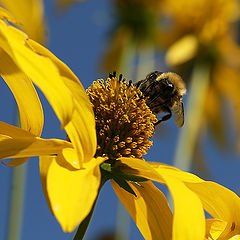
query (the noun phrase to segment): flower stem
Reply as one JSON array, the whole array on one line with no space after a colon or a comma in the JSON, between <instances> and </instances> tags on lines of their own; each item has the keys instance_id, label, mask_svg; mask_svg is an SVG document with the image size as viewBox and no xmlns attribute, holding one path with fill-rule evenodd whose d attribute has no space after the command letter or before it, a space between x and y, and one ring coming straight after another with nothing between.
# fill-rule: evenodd
<instances>
[{"instance_id":1,"label":"flower stem","mask_svg":"<svg viewBox=\"0 0 240 240\"><path fill-rule=\"evenodd\" d=\"M177 148L174 161L174 165L184 171L188 171L191 169L192 161L193 154L196 142L199 132L202 121L202 115L207 92L210 80L210 68L208 65L201 63L197 63L194 68L190 85L188 99L187 98L186 115L184 127L181 130L177 144Z\"/></svg>"},{"instance_id":2,"label":"flower stem","mask_svg":"<svg viewBox=\"0 0 240 240\"><path fill-rule=\"evenodd\" d=\"M8 229L8 235L6 239L9 240L17 240L21 239L22 220L23 214L24 197L25 191L25 187L26 173L27 167L24 163L24 165L22 165L12 169L11 195L11 199L9 212Z\"/></svg>"},{"instance_id":3,"label":"flower stem","mask_svg":"<svg viewBox=\"0 0 240 240\"><path fill-rule=\"evenodd\" d=\"M82 240L85 234L91 219L93 212L95 208L96 203L96 199L95 202L90 212L87 217L83 220L79 226L75 235L73 239L74 240Z\"/></svg>"},{"instance_id":4,"label":"flower stem","mask_svg":"<svg viewBox=\"0 0 240 240\"><path fill-rule=\"evenodd\" d=\"M84 237L88 227L94 211L99 194L101 189L105 183L108 179L106 178L102 175L101 181L96 198L91 210L86 218L81 222L73 239L74 240L82 240Z\"/></svg>"}]
</instances>

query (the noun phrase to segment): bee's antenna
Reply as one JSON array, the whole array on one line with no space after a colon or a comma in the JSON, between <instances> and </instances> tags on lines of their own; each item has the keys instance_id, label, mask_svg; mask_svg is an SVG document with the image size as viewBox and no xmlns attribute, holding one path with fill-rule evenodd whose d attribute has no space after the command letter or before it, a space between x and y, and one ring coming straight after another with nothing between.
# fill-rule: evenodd
<instances>
[{"instance_id":1,"label":"bee's antenna","mask_svg":"<svg viewBox=\"0 0 240 240\"><path fill-rule=\"evenodd\" d=\"M113 77L112 73L109 73L109 78L111 79Z\"/></svg>"},{"instance_id":2,"label":"bee's antenna","mask_svg":"<svg viewBox=\"0 0 240 240\"><path fill-rule=\"evenodd\" d=\"M116 71L113 71L113 75L112 73L113 77L116 77Z\"/></svg>"},{"instance_id":3,"label":"bee's antenna","mask_svg":"<svg viewBox=\"0 0 240 240\"><path fill-rule=\"evenodd\" d=\"M121 73L119 76L119 80L121 83L123 75Z\"/></svg>"}]
</instances>

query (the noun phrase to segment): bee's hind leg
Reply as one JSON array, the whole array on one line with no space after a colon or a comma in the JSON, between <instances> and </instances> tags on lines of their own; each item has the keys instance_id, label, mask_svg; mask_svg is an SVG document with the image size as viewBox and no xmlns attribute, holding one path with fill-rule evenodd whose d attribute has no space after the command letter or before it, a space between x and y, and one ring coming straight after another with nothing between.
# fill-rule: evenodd
<instances>
[{"instance_id":1,"label":"bee's hind leg","mask_svg":"<svg viewBox=\"0 0 240 240\"><path fill-rule=\"evenodd\" d=\"M167 112L167 114L165 115L153 125L156 126L160 123L164 121L165 121L169 120L172 116L172 113L170 109L168 107Z\"/></svg>"}]
</instances>

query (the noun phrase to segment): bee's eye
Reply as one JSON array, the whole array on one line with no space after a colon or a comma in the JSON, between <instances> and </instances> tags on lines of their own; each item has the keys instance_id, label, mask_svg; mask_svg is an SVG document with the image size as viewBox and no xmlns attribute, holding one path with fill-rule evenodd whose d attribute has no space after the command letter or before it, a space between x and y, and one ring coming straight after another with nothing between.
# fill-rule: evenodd
<instances>
[{"instance_id":1,"label":"bee's eye","mask_svg":"<svg viewBox=\"0 0 240 240\"><path fill-rule=\"evenodd\" d=\"M156 79L158 75L157 74L156 72L152 72L149 76L149 78L154 79Z\"/></svg>"},{"instance_id":2,"label":"bee's eye","mask_svg":"<svg viewBox=\"0 0 240 240\"><path fill-rule=\"evenodd\" d=\"M163 84L162 87L164 89L166 90L164 91L172 92L174 89L174 85L170 82L169 82L168 78L165 78L161 80L162 84Z\"/></svg>"}]
</instances>

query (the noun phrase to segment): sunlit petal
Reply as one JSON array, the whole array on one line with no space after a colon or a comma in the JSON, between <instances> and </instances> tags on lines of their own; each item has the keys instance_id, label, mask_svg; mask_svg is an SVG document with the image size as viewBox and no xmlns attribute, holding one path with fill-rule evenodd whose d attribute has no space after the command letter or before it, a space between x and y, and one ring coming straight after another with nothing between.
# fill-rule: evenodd
<instances>
[{"instance_id":1,"label":"sunlit petal","mask_svg":"<svg viewBox=\"0 0 240 240\"><path fill-rule=\"evenodd\" d=\"M76 227L90 212L98 193L98 189L100 184L101 177L99 165L104 159L99 158L97 159L92 159L88 168L74 171L70 171L65 168L60 166L56 161L52 161L52 162L48 170L47 179L47 190L48 194L54 214L61 225L64 231L73 231Z\"/></svg>"},{"instance_id":2,"label":"sunlit petal","mask_svg":"<svg viewBox=\"0 0 240 240\"><path fill-rule=\"evenodd\" d=\"M194 182L200 181L197 177L195 178L190 175L190 176L182 174L180 170L173 168L176 173L176 177L172 172L171 167L164 165L163 171L159 171L159 169L153 167L149 163L139 159L133 158L120 158L119 160L123 163L129 167L123 168L123 170L125 173L138 175L155 181L161 182L167 185L171 193L173 199L174 205L173 240L180 239L203 239L205 232L205 218L202 204L200 200L197 195L186 186L181 180L181 176L188 181L192 178ZM170 171L167 169L170 168Z\"/></svg>"},{"instance_id":3,"label":"sunlit petal","mask_svg":"<svg viewBox=\"0 0 240 240\"><path fill-rule=\"evenodd\" d=\"M172 213L169 207L166 199L163 193L149 181L147 182L141 183L141 187L135 184L129 183L131 187L137 196L137 197L121 188L113 181L111 181L113 187L117 195L132 217L145 239L156 239L167 240L171 239L172 233L172 224L173 218Z\"/></svg>"},{"instance_id":4,"label":"sunlit petal","mask_svg":"<svg viewBox=\"0 0 240 240\"><path fill-rule=\"evenodd\" d=\"M22 1L14 0L0 0L0 3L13 14L17 21L18 22L20 23L20 27L23 28L26 33L33 39L41 43L45 42L46 34L44 15L43 1L41 0L20 0Z\"/></svg>"},{"instance_id":5,"label":"sunlit petal","mask_svg":"<svg viewBox=\"0 0 240 240\"><path fill-rule=\"evenodd\" d=\"M240 200L238 196L233 192L226 188L216 183L208 181L204 181L193 174L187 173L170 166L165 165L156 163L149 163L159 174L172 177L172 178L176 178L180 181L184 182L187 187L198 196L202 203L205 210L209 213L214 217L225 221L228 223L226 229L222 232L221 238L229 234L229 232L235 232L240 230Z\"/></svg>"},{"instance_id":6,"label":"sunlit petal","mask_svg":"<svg viewBox=\"0 0 240 240\"><path fill-rule=\"evenodd\" d=\"M214 217L218 219L226 221L227 225L221 236L222 238L230 233L228 232L235 232L240 231L240 200L238 196L234 193L228 189L216 183L207 181L208 182L196 183L186 183L186 186L198 195L201 200L203 204L204 209L208 212Z\"/></svg>"},{"instance_id":7,"label":"sunlit petal","mask_svg":"<svg viewBox=\"0 0 240 240\"><path fill-rule=\"evenodd\" d=\"M162 175L164 176L167 185L171 193L173 199L174 207L174 211L173 234L173 240L180 240L184 239L188 240L197 239L203 239L205 234L205 217L202 204L200 200L197 195L187 187L180 181L172 177Z\"/></svg>"},{"instance_id":8,"label":"sunlit petal","mask_svg":"<svg viewBox=\"0 0 240 240\"><path fill-rule=\"evenodd\" d=\"M17 29L7 24L0 20L0 45L3 49L13 60L20 69L22 71L41 89L49 101L51 105L55 111L63 126L64 126L70 121L73 109L72 96L68 88L64 84L56 66L54 64L50 59L37 54L28 47L26 43L27 36L23 33Z\"/></svg>"},{"instance_id":9,"label":"sunlit petal","mask_svg":"<svg viewBox=\"0 0 240 240\"><path fill-rule=\"evenodd\" d=\"M56 160L57 156L40 156L39 159L39 166L41 181L43 192L47 202L49 208L52 212L53 213L48 195L47 188L47 176L49 168L52 162L52 161Z\"/></svg>"},{"instance_id":10,"label":"sunlit petal","mask_svg":"<svg viewBox=\"0 0 240 240\"><path fill-rule=\"evenodd\" d=\"M43 47L39 44L31 40L26 41L30 47L36 52L41 55L50 58L56 65L60 73L65 84L70 90L73 97L76 110L73 114L71 121L65 128L69 138L73 144L77 151L78 155L78 160L81 166L85 162L90 161L94 155L96 148L97 141L96 140L95 119L91 104L87 95L82 85L78 79L69 68L49 51Z\"/></svg>"},{"instance_id":11,"label":"sunlit petal","mask_svg":"<svg viewBox=\"0 0 240 240\"><path fill-rule=\"evenodd\" d=\"M0 159L9 158L22 158L34 156L49 155L56 154L62 151L63 148L71 148L72 144L66 141L57 139L43 139L34 136L30 133L22 129L0 121Z\"/></svg>"},{"instance_id":12,"label":"sunlit petal","mask_svg":"<svg viewBox=\"0 0 240 240\"><path fill-rule=\"evenodd\" d=\"M2 59L0 66L0 74L3 78L11 90L15 98L19 108L21 128L25 129L31 133L36 136L40 136L42 131L44 119L42 107L36 91L33 85L31 80L22 72L20 70L14 63L6 53L0 50L0 59Z\"/></svg>"},{"instance_id":13,"label":"sunlit petal","mask_svg":"<svg viewBox=\"0 0 240 240\"><path fill-rule=\"evenodd\" d=\"M125 173L138 176L144 177L148 179L149 179L163 183L164 181L164 180L159 173L152 168L145 160L134 158L129 158L123 157L118 159L119 161L127 167L122 170L125 172Z\"/></svg>"}]
</instances>

